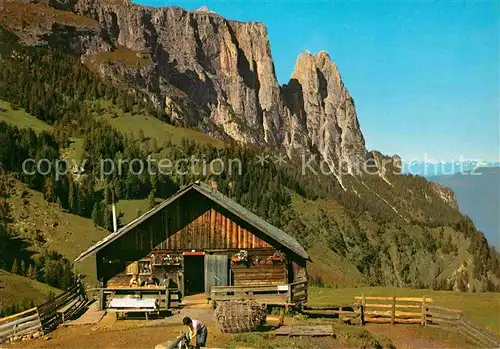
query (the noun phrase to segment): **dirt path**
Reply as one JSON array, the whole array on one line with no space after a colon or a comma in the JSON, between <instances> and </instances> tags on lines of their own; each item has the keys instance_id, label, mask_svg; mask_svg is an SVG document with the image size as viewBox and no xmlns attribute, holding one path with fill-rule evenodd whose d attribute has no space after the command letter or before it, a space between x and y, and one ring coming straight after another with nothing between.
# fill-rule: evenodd
<instances>
[{"instance_id":1,"label":"dirt path","mask_svg":"<svg viewBox=\"0 0 500 349\"><path fill-rule=\"evenodd\" d=\"M396 348L401 349L409 349L420 348L424 349L433 348L474 348L475 346L465 340L466 339L454 332L441 330L433 328L410 325L382 325L371 324L364 327L375 335L384 336L390 339Z\"/></svg>"},{"instance_id":2,"label":"dirt path","mask_svg":"<svg viewBox=\"0 0 500 349\"><path fill-rule=\"evenodd\" d=\"M276 346L285 347L310 348L339 348L352 347L352 342L346 343L340 338L284 338L276 339L273 334L259 333L253 333L240 336L221 333L215 326L213 309L206 307L188 307L183 309L178 313L165 319L157 319L148 321L128 319L124 320L116 320L115 314L108 314L96 325L88 325L60 328L48 335L49 339L42 338L24 342L18 342L5 348L74 349L133 349L153 349L156 345L176 338L180 331L188 330L182 325L183 316L188 316L202 321L208 326L208 343L216 347L223 348L228 347L236 337L242 346L249 346L271 348ZM418 326L392 325L369 325L362 328L369 331L378 338L380 343L388 343L384 338L388 338L397 349L430 348L475 348L472 344L468 343L457 333L447 332L432 328L425 328ZM355 340L360 340L367 336L361 336L359 327L346 327L345 330L352 330ZM268 316L269 323L278 323L274 317ZM284 323L290 325L291 318L287 318ZM352 331L343 331L344 335Z\"/></svg>"},{"instance_id":3,"label":"dirt path","mask_svg":"<svg viewBox=\"0 0 500 349\"><path fill-rule=\"evenodd\" d=\"M166 341L175 339L181 331L187 332L187 328L182 325L182 320L185 315L206 322L208 329L208 343L222 343L230 340L230 336L222 334L216 330L213 318L214 311L209 308L185 308L181 312L166 319L157 319L148 321L140 320L116 320L115 314L108 314L96 326L77 326L60 328L48 335L49 339L40 339L16 343L9 348L39 348L62 349L119 349L132 348L136 349L143 348L152 349L158 344Z\"/></svg>"}]
</instances>

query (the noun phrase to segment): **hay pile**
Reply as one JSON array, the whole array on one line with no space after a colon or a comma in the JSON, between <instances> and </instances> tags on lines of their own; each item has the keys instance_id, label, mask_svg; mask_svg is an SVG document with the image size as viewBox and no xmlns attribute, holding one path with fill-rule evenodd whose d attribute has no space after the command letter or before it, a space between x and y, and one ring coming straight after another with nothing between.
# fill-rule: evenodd
<instances>
[{"instance_id":1,"label":"hay pile","mask_svg":"<svg viewBox=\"0 0 500 349\"><path fill-rule=\"evenodd\" d=\"M221 332L228 333L251 332L266 322L266 312L265 307L257 302L251 300L249 301L227 301L219 303L216 308L215 313L217 327Z\"/></svg>"}]
</instances>

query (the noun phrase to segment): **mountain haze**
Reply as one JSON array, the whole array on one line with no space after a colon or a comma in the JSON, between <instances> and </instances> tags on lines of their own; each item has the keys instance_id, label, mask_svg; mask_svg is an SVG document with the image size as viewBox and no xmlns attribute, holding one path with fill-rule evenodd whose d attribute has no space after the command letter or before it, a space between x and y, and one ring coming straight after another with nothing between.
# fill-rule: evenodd
<instances>
[{"instance_id":1,"label":"mountain haze","mask_svg":"<svg viewBox=\"0 0 500 349\"><path fill-rule=\"evenodd\" d=\"M471 171L445 176L429 177L431 181L439 183L444 186L451 188L456 194L457 201L461 212L467 215L473 220L475 224L485 235L490 243L498 248L500 247L500 220L498 214L500 210L500 167L486 167L484 168L478 168Z\"/></svg>"}]
</instances>

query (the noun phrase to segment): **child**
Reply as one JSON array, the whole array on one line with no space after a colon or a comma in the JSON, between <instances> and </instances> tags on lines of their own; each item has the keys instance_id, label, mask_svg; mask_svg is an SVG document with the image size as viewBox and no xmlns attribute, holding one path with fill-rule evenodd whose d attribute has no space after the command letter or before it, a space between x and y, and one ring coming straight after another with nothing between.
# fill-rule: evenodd
<instances>
[{"instance_id":1,"label":"child","mask_svg":"<svg viewBox=\"0 0 500 349\"><path fill-rule=\"evenodd\" d=\"M207 335L207 329L205 325L205 324L198 320L193 320L189 317L185 317L183 320L183 324L189 327L190 331L190 336L191 338L196 337L196 347L197 349L203 347L205 347L206 343Z\"/></svg>"}]
</instances>

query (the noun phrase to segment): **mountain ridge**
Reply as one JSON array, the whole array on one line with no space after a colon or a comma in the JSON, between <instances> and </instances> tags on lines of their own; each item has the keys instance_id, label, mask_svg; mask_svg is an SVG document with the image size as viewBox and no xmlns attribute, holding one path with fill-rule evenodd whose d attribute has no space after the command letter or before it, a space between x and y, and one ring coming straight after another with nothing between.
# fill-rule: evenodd
<instances>
[{"instance_id":1,"label":"mountain ridge","mask_svg":"<svg viewBox=\"0 0 500 349\"><path fill-rule=\"evenodd\" d=\"M350 173L366 160L367 151L359 125L353 100L345 87L335 63L324 50L314 55L308 52L299 55L290 83L280 86L276 77L267 29L263 23L234 21L205 11L188 11L178 7L146 7L126 1L109 1L80 0L76 1L49 1L47 5L59 10L71 10L76 14L99 22L100 32L87 31L88 35L72 35L79 43L75 50L86 64L98 63L95 69L104 77L127 82L149 94L152 103L171 115L176 122L198 128L204 132L221 139L229 138L243 144L284 148L289 155L298 151L318 153L342 184L341 172L345 170ZM129 57L137 56L144 59L141 64L126 67L113 60L99 61L98 57L106 52L120 53L120 46L130 51Z\"/></svg>"}]
</instances>

